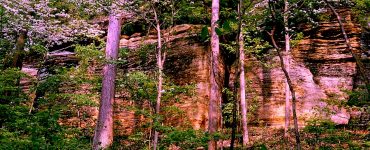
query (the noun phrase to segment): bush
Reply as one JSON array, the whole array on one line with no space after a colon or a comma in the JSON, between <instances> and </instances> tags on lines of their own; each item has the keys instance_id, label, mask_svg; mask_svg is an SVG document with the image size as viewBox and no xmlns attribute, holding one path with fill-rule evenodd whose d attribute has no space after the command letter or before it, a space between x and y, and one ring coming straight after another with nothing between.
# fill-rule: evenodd
<instances>
[{"instance_id":1,"label":"bush","mask_svg":"<svg viewBox=\"0 0 370 150\"><path fill-rule=\"evenodd\" d=\"M175 130L165 134L161 144L162 146L162 148L167 148L172 145L178 146L182 148L180 149L197 149L198 147L202 147L206 148L207 146L207 142L209 141L209 137L205 132L201 131L193 130L194 129L189 129L187 130Z\"/></svg>"}]
</instances>

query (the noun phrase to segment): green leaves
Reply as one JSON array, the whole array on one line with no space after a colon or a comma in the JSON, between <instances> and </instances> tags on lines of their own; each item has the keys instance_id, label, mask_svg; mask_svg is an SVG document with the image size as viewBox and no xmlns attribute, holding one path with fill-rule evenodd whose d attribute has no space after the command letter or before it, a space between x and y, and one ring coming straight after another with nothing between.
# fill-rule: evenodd
<instances>
[{"instance_id":1,"label":"green leaves","mask_svg":"<svg viewBox=\"0 0 370 150\"><path fill-rule=\"evenodd\" d=\"M26 74L15 68L11 68L4 70L0 70L0 103L7 104L16 105L23 101L27 99L27 97L23 91L22 90L20 85L19 84L20 79L23 78L28 78L30 79Z\"/></svg>"},{"instance_id":2,"label":"green leaves","mask_svg":"<svg viewBox=\"0 0 370 150\"><path fill-rule=\"evenodd\" d=\"M203 27L200 34L201 41L205 41L203 42L209 41L210 35L208 29L208 27L207 26L203 26Z\"/></svg>"},{"instance_id":3,"label":"green leaves","mask_svg":"<svg viewBox=\"0 0 370 150\"><path fill-rule=\"evenodd\" d=\"M362 26L368 29L370 28L368 24L370 21L370 0L354 0L355 7L352 8L353 12L357 15L355 15L357 20L359 21Z\"/></svg>"},{"instance_id":4,"label":"green leaves","mask_svg":"<svg viewBox=\"0 0 370 150\"><path fill-rule=\"evenodd\" d=\"M228 19L222 23L218 28L217 26L215 30L217 34L217 35L222 36L227 35L231 35L236 33L238 29L238 22L236 20L232 19ZM221 23L220 19L217 23L218 24L220 24Z\"/></svg>"},{"instance_id":5,"label":"green leaves","mask_svg":"<svg viewBox=\"0 0 370 150\"><path fill-rule=\"evenodd\" d=\"M215 31L218 36L221 36L223 33L221 29L219 28L215 28Z\"/></svg>"},{"instance_id":6,"label":"green leaves","mask_svg":"<svg viewBox=\"0 0 370 150\"><path fill-rule=\"evenodd\" d=\"M167 148L171 145L173 144L182 148L183 149L195 149L199 147L206 147L209 139L205 132L191 129L185 130L175 130L177 129L165 134L165 136L163 140L163 144L162 147Z\"/></svg>"},{"instance_id":7,"label":"green leaves","mask_svg":"<svg viewBox=\"0 0 370 150\"><path fill-rule=\"evenodd\" d=\"M127 73L123 79L118 79L118 80L117 84L120 86L125 88L129 93L129 98L134 101L143 102L147 100L151 101L149 102L154 102L156 98L156 83L154 79L148 75L143 72L138 71L134 71L134 72Z\"/></svg>"}]
</instances>

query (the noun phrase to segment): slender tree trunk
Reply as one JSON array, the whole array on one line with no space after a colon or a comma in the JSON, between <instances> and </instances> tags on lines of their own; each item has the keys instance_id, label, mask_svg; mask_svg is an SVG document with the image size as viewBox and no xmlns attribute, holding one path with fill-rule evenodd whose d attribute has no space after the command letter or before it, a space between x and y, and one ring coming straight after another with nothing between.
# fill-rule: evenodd
<instances>
[{"instance_id":1,"label":"slender tree trunk","mask_svg":"<svg viewBox=\"0 0 370 150\"><path fill-rule=\"evenodd\" d=\"M105 52L106 56L106 63L103 69L103 73L102 90L99 112L98 121L96 126L95 133L93 141L93 150L105 149L111 146L113 139L113 107L115 92L116 64L111 61L116 61L118 56L118 51L121 29L121 20L120 16L112 12L109 17L108 33L107 37L106 50Z\"/></svg>"},{"instance_id":2,"label":"slender tree trunk","mask_svg":"<svg viewBox=\"0 0 370 150\"><path fill-rule=\"evenodd\" d=\"M285 4L284 9L284 14L283 21L284 19L285 37L285 63L287 72L289 73L290 65L290 57L289 53L290 49L290 43L289 26L288 22L289 16L289 11L288 13L289 6L289 2L286 0L284 0ZM284 133L284 137L288 137L288 131L290 123L290 93L289 86L287 80L285 82L285 122Z\"/></svg>"},{"instance_id":3,"label":"slender tree trunk","mask_svg":"<svg viewBox=\"0 0 370 150\"><path fill-rule=\"evenodd\" d=\"M296 98L295 93L292 82L290 78L289 74L286 69L284 64L284 60L280 52L281 52L281 50L277 44L274 37L275 32L276 28L276 23L275 10L272 3L270 1L269 3L269 7L274 24L272 30L269 32L268 33L271 39L273 45L276 50L280 60L280 65L283 72L285 76L291 93L292 99L292 107L293 113L294 129L297 149L300 150L301 148L300 142L300 138L298 126L298 120L296 110Z\"/></svg>"},{"instance_id":4,"label":"slender tree trunk","mask_svg":"<svg viewBox=\"0 0 370 150\"><path fill-rule=\"evenodd\" d=\"M288 85L292 96L292 108L293 112L294 128L296 141L297 147L298 150L302 149L301 148L300 142L300 138L298 126L298 121L296 111L296 98L295 93L292 82L288 73L286 69L285 70L284 60L281 54L281 51L279 47L278 47L274 38L275 26L274 26L272 31L269 34L272 41L273 45L277 51L280 61L281 69L282 69L287 80Z\"/></svg>"},{"instance_id":5,"label":"slender tree trunk","mask_svg":"<svg viewBox=\"0 0 370 150\"><path fill-rule=\"evenodd\" d=\"M341 16L337 13L334 7L326 0L324 0L327 5L331 10L336 17L340 27L345 40L346 45L349 50L350 50L351 54L354 58L358 67L358 72L359 70L360 75L365 83L367 92L370 97L370 82L368 76L368 74L364 65L361 60L361 57L357 54L356 53L351 45L350 41L347 35L343 25Z\"/></svg>"},{"instance_id":6,"label":"slender tree trunk","mask_svg":"<svg viewBox=\"0 0 370 150\"><path fill-rule=\"evenodd\" d=\"M240 71L237 70L235 74L234 84L233 93L233 109L232 118L233 116L232 125L232 132L230 146L230 150L233 150L235 145L236 134L237 130L237 126L238 122L237 122L238 106L239 108L238 101L239 97L238 96L238 90L237 86L238 80L238 76L240 76ZM238 68L239 68L239 66L235 67ZM238 65L240 65L239 63Z\"/></svg>"},{"instance_id":7,"label":"slender tree trunk","mask_svg":"<svg viewBox=\"0 0 370 150\"><path fill-rule=\"evenodd\" d=\"M219 0L212 0L212 7L211 28L211 49L212 53L211 58L211 68L210 81L211 87L210 91L209 112L208 117L209 115L209 124L208 129L211 136L216 132L218 128L217 126L220 113L219 112L219 108L220 108L219 104L221 100L221 96L219 86L217 81L219 77L219 71L218 67L219 65L219 61L218 61L220 53L219 48L219 38L216 32L217 22L219 18ZM217 146L216 142L212 137L208 144L208 149L211 150L216 150Z\"/></svg>"},{"instance_id":8,"label":"slender tree trunk","mask_svg":"<svg viewBox=\"0 0 370 150\"><path fill-rule=\"evenodd\" d=\"M247 106L245 90L245 80L244 61L245 58L244 53L244 38L242 32L240 32L239 35L239 52L240 70L240 103L242 119L243 137L243 143L242 141L243 146L246 146L249 141L247 123Z\"/></svg>"},{"instance_id":9,"label":"slender tree trunk","mask_svg":"<svg viewBox=\"0 0 370 150\"><path fill-rule=\"evenodd\" d=\"M237 96L236 98L237 93L236 86L234 86L234 92L233 103L232 118L232 132L230 146L230 150L233 150L234 148L235 141L236 135L237 119L236 120L237 116ZM235 82L234 85L236 85Z\"/></svg>"},{"instance_id":10,"label":"slender tree trunk","mask_svg":"<svg viewBox=\"0 0 370 150\"><path fill-rule=\"evenodd\" d=\"M242 20L242 16L243 0L240 0L239 3L239 7L238 11L239 17L239 36L238 38L239 50L240 76L239 75L240 87L240 103L242 120L243 138L242 145L245 146L246 146L249 141L247 123L247 107L245 89L245 79L244 62L245 58L244 49L244 36L242 30L243 25Z\"/></svg>"},{"instance_id":11,"label":"slender tree trunk","mask_svg":"<svg viewBox=\"0 0 370 150\"><path fill-rule=\"evenodd\" d=\"M157 95L155 112L158 116L160 112L160 105L162 93L163 75L163 69L165 58L165 52L162 56L162 49L161 34L160 23L155 9L153 7L155 17L157 34L157 58L158 76ZM155 150L157 149L157 148L159 133L156 129L155 131L154 135L153 148ZM155 123L159 123L159 121L157 117L155 120Z\"/></svg>"}]
</instances>

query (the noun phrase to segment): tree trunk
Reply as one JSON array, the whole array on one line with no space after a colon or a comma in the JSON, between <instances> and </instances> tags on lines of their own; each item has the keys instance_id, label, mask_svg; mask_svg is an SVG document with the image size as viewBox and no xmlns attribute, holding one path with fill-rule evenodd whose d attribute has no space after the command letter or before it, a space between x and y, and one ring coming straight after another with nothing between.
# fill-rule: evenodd
<instances>
[{"instance_id":1,"label":"tree trunk","mask_svg":"<svg viewBox=\"0 0 370 150\"><path fill-rule=\"evenodd\" d=\"M17 68L22 69L24 56L24 49L26 41L27 31L20 31L18 34L16 41L14 50L10 56L11 57L6 57L6 61L4 65L4 70L8 68Z\"/></svg>"},{"instance_id":2,"label":"tree trunk","mask_svg":"<svg viewBox=\"0 0 370 150\"><path fill-rule=\"evenodd\" d=\"M350 41L348 37L344 28L344 26L342 22L341 16L336 12L335 8L331 5L330 4L327 0L324 0L327 5L331 10L336 17L340 27L345 40L346 45L349 50L350 50L351 54L354 58L358 67L358 72L359 70L360 75L365 83L368 96L370 96L370 82L368 76L368 74L364 65L361 60L361 57L354 51L352 45L351 47Z\"/></svg>"},{"instance_id":3,"label":"tree trunk","mask_svg":"<svg viewBox=\"0 0 370 150\"><path fill-rule=\"evenodd\" d=\"M6 58L3 70L10 68L17 68L21 70L23 65L24 55L24 47L25 47L27 31L20 31L18 34L18 35L15 46L14 51L13 51L11 56ZM12 95L12 92L7 90L5 90L3 94L5 95L3 96L8 96ZM17 78L14 82L15 86L19 86L20 84L20 78ZM19 94L18 92L17 94ZM6 101L5 103L7 103Z\"/></svg>"},{"instance_id":4,"label":"tree trunk","mask_svg":"<svg viewBox=\"0 0 370 150\"><path fill-rule=\"evenodd\" d=\"M292 107L293 113L294 129L297 149L300 150L301 148L300 142L300 138L298 126L298 120L296 110L296 98L294 89L289 74L286 69L284 64L284 60L280 52L281 52L281 50L277 44L274 37L276 28L276 23L275 10L272 3L269 3L269 8L272 16L271 16L274 22L274 24L271 31L269 32L268 33L271 39L273 45L276 50L280 60L280 65L283 72L285 76L291 93L292 99Z\"/></svg>"},{"instance_id":5,"label":"tree trunk","mask_svg":"<svg viewBox=\"0 0 370 150\"><path fill-rule=\"evenodd\" d=\"M240 76L240 101L241 112L242 120L242 126L243 132L242 136L243 138L242 145L245 146L246 146L249 141L247 123L247 107L245 89L245 79L244 62L245 58L244 49L244 36L242 31L242 27L243 27L241 15L243 6L243 0L240 0L239 3L239 11L238 9L239 17L239 36L238 38L239 50Z\"/></svg>"},{"instance_id":6,"label":"tree trunk","mask_svg":"<svg viewBox=\"0 0 370 150\"><path fill-rule=\"evenodd\" d=\"M242 32L240 32L239 35L239 49L240 73L240 100L242 120L243 138L243 143L242 141L243 146L246 146L249 140L248 134L247 121L247 107L245 89L245 80L244 61L245 58L244 53L244 38Z\"/></svg>"},{"instance_id":7,"label":"tree trunk","mask_svg":"<svg viewBox=\"0 0 370 150\"><path fill-rule=\"evenodd\" d=\"M99 111L98 121L96 126L95 133L93 141L93 150L105 149L112 145L113 139L113 105L115 93L116 64L111 61L116 61L118 56L118 51L121 29L121 18L116 13L111 13L109 17L108 33L107 38L106 49L105 53L106 55L106 63L103 69L102 91L100 104Z\"/></svg>"},{"instance_id":8,"label":"tree trunk","mask_svg":"<svg viewBox=\"0 0 370 150\"><path fill-rule=\"evenodd\" d=\"M237 96L236 98L237 93L236 86L234 86L234 92L233 90L234 95L233 99L233 103L232 118L232 131L231 135L230 150L233 150L234 148L236 135L237 119ZM233 84L236 85L236 83Z\"/></svg>"},{"instance_id":9,"label":"tree trunk","mask_svg":"<svg viewBox=\"0 0 370 150\"><path fill-rule=\"evenodd\" d=\"M155 17L157 34L157 58L158 76L157 95L155 112L158 116L160 112L160 105L162 93L163 75L163 69L165 57L165 52L162 56L162 49L161 34L160 23L155 9L153 8L154 13ZM153 148L155 150L157 149L157 147L159 133L156 129L154 135ZM158 121L159 121L157 117L154 122L159 123Z\"/></svg>"},{"instance_id":10,"label":"tree trunk","mask_svg":"<svg viewBox=\"0 0 370 150\"><path fill-rule=\"evenodd\" d=\"M26 41L26 36L27 32L25 31L20 31L19 35L16 42L15 49L12 62L11 67L13 67L17 68L22 69L24 56L24 49Z\"/></svg>"},{"instance_id":11,"label":"tree trunk","mask_svg":"<svg viewBox=\"0 0 370 150\"><path fill-rule=\"evenodd\" d=\"M295 136L296 140L297 148L299 150L301 149L300 142L300 138L298 126L298 121L296 111L296 98L295 93L292 82L291 81L290 77L286 69L285 70L284 60L280 52L280 48L278 47L274 38L274 36L275 26L274 26L272 31L269 34L272 41L273 45L277 51L280 61L281 68L285 76L292 96L292 106L293 114L294 126Z\"/></svg>"},{"instance_id":12,"label":"tree trunk","mask_svg":"<svg viewBox=\"0 0 370 150\"><path fill-rule=\"evenodd\" d=\"M209 124L208 129L211 136L217 131L218 127L217 128L218 123L220 107L219 105L221 101L221 96L219 86L217 81L219 77L219 68L218 70L219 63L218 59L220 54L219 49L219 38L216 32L217 22L219 18L219 0L212 0L212 7L211 28L211 52L212 50L211 59L211 66L210 81L211 87L210 91L209 112L208 117L209 115ZM215 150L217 147L216 141L215 141L212 136L211 139L208 144L208 149L211 150Z\"/></svg>"},{"instance_id":13,"label":"tree trunk","mask_svg":"<svg viewBox=\"0 0 370 150\"><path fill-rule=\"evenodd\" d=\"M284 14L283 21L284 19L285 37L285 63L287 72L289 73L290 65L290 57L289 53L290 49L290 43L289 26L288 22L289 16L289 4L287 0L284 0L285 3L284 8ZM284 133L284 137L288 137L288 131L290 123L290 93L289 86L287 80L285 82L285 122Z\"/></svg>"},{"instance_id":14,"label":"tree trunk","mask_svg":"<svg viewBox=\"0 0 370 150\"><path fill-rule=\"evenodd\" d=\"M232 132L230 146L230 150L233 150L235 145L236 134L237 130L237 126L238 122L237 122L238 106L239 108L238 101L239 97L238 96L238 90L237 86L238 80L238 76L240 76L240 69L239 71L237 70L236 74L235 72L235 77L233 85L233 102L232 119ZM239 63L236 68L239 68L239 65L238 67Z\"/></svg>"}]
</instances>

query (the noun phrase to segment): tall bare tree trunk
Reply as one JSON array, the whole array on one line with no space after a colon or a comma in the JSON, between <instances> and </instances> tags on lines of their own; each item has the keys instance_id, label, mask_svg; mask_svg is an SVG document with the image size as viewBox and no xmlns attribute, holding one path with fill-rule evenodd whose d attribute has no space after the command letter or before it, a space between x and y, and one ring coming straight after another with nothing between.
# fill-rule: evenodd
<instances>
[{"instance_id":1,"label":"tall bare tree trunk","mask_svg":"<svg viewBox=\"0 0 370 150\"><path fill-rule=\"evenodd\" d=\"M218 127L218 123L220 107L219 105L221 101L221 97L219 85L218 85L217 81L219 77L219 71L218 67L219 65L219 61L218 61L220 53L219 48L219 38L216 32L217 22L219 18L219 0L212 0L212 7L211 28L211 52L212 50L211 59L211 67L210 82L211 86L210 93L209 110L208 114L209 118L209 124L208 129L211 136L217 131ZM213 139L211 139L208 144L208 149L211 150L215 150L217 147L217 142Z\"/></svg>"},{"instance_id":2,"label":"tall bare tree trunk","mask_svg":"<svg viewBox=\"0 0 370 150\"><path fill-rule=\"evenodd\" d=\"M242 20L242 16L243 0L239 0L239 7L238 11L239 17L239 38L238 36L239 52L240 74L239 78L240 76L239 82L240 80L240 103L242 119L242 126L243 132L242 136L243 138L242 145L245 146L246 146L249 141L247 123L247 107L245 89L245 75L244 62L245 58L244 47L244 36L242 30L243 25Z\"/></svg>"},{"instance_id":3,"label":"tall bare tree trunk","mask_svg":"<svg viewBox=\"0 0 370 150\"><path fill-rule=\"evenodd\" d=\"M271 40L273 44L273 45L277 51L280 61L280 65L283 72L287 80L288 85L292 96L292 106L293 114L294 126L295 136L296 140L297 148L299 150L301 149L300 140L300 138L298 126L298 120L296 112L296 98L295 93L292 82L288 73L285 67L284 62L283 56L281 55L281 51L277 44L274 38L275 26L273 26L273 28L271 32L269 33Z\"/></svg>"},{"instance_id":4,"label":"tall bare tree trunk","mask_svg":"<svg viewBox=\"0 0 370 150\"><path fill-rule=\"evenodd\" d=\"M285 63L287 72L289 73L290 65L290 57L289 53L290 49L290 43L289 26L288 22L289 16L289 2L286 0L284 0L285 5L284 6L284 17L283 17L285 32ZM288 131L290 123L290 93L288 81L286 79L285 84L285 122L284 133L284 137L288 137Z\"/></svg>"},{"instance_id":5,"label":"tall bare tree trunk","mask_svg":"<svg viewBox=\"0 0 370 150\"><path fill-rule=\"evenodd\" d=\"M98 120L95 131L93 142L93 149L95 150L106 149L112 145L113 139L113 107L115 92L116 63L112 61L116 61L118 56L118 52L121 29L121 20L120 16L112 12L109 16L109 20L107 40L105 53L106 55L106 63L103 69L102 91L99 110Z\"/></svg>"},{"instance_id":6,"label":"tall bare tree trunk","mask_svg":"<svg viewBox=\"0 0 370 150\"><path fill-rule=\"evenodd\" d=\"M165 58L165 53L164 52L162 56L162 48L161 35L160 22L158 18L156 10L155 10L153 6L154 15L156 23L157 37L157 58L158 76L157 95L155 112L158 116L160 112L160 105L162 93L163 75L163 69ZM156 129L155 131L154 135L153 148L155 150L157 149L157 148L159 133ZM157 119L156 117L155 122L158 123L158 118Z\"/></svg>"},{"instance_id":7,"label":"tall bare tree trunk","mask_svg":"<svg viewBox=\"0 0 370 150\"><path fill-rule=\"evenodd\" d=\"M242 119L243 137L243 146L246 146L249 141L247 123L247 107L245 89L245 80L244 61L245 58L244 53L244 38L242 32L240 32L239 39L239 55L240 67L240 99L241 111Z\"/></svg>"},{"instance_id":8,"label":"tall bare tree trunk","mask_svg":"<svg viewBox=\"0 0 370 150\"><path fill-rule=\"evenodd\" d=\"M354 58L359 69L358 70L360 74L360 75L365 83L367 92L370 97L370 82L368 76L368 74L364 65L361 60L361 57L357 54L356 53L351 45L350 41L347 35L343 25L341 16L337 13L334 7L326 0L324 0L327 5L331 10L336 17L340 27L345 40L346 45L349 50L350 50L351 54Z\"/></svg>"},{"instance_id":9,"label":"tall bare tree trunk","mask_svg":"<svg viewBox=\"0 0 370 150\"><path fill-rule=\"evenodd\" d=\"M299 131L298 126L298 120L296 110L296 98L295 93L292 82L290 78L289 74L285 67L284 60L283 56L281 54L281 50L279 46L277 44L274 37L276 28L276 23L275 10L273 6L272 7L273 3L272 4L270 0L269 3L269 10L270 8L272 18L275 24L273 26L271 31L269 32L268 33L271 39L273 45L276 50L280 60L280 65L283 72L285 76L291 93L292 99L293 121L294 119L294 129L296 141L296 145L298 150L302 149L301 148Z\"/></svg>"}]
</instances>

